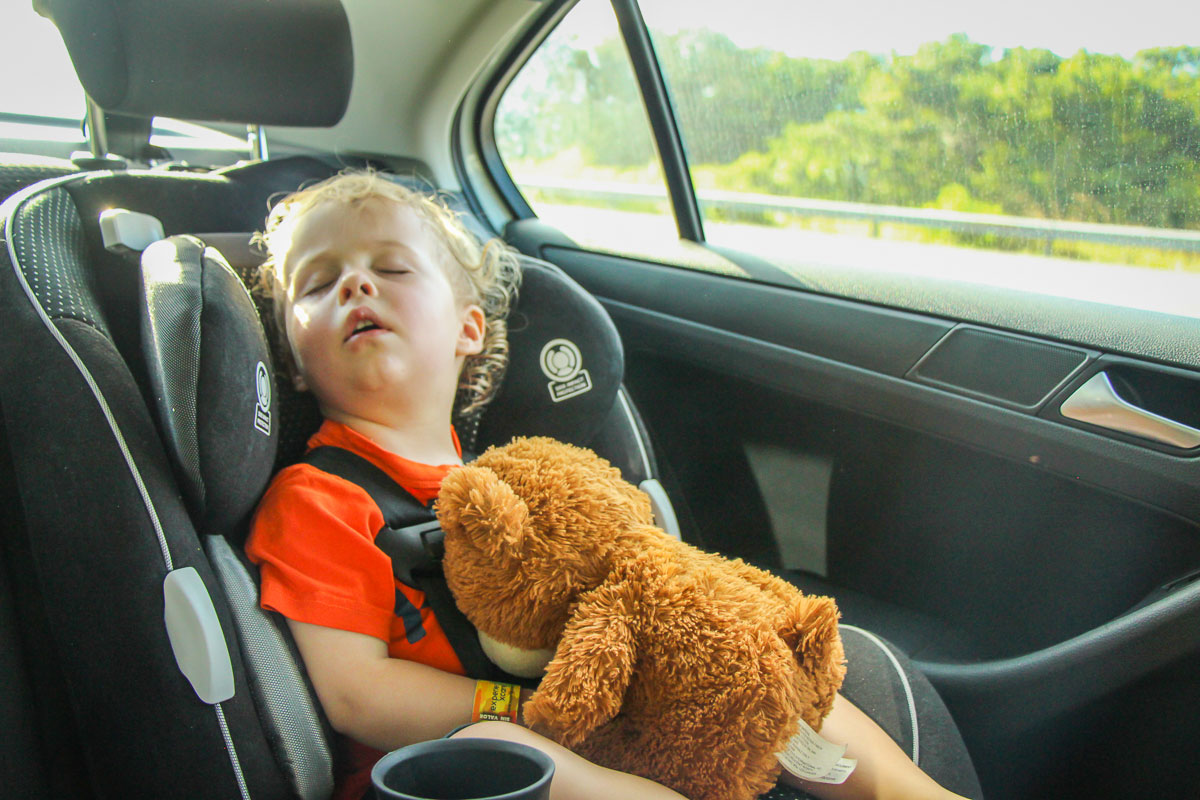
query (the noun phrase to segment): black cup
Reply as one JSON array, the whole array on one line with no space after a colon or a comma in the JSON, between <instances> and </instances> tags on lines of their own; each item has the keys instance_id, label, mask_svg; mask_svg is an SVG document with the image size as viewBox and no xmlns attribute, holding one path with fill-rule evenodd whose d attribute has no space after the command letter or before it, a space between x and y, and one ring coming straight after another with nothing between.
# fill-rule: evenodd
<instances>
[{"instance_id":1,"label":"black cup","mask_svg":"<svg viewBox=\"0 0 1200 800\"><path fill-rule=\"evenodd\" d=\"M545 753L523 744L489 739L458 738L427 741L393 751L378 761L370 774L378 800L548 800L555 764Z\"/></svg>"}]
</instances>

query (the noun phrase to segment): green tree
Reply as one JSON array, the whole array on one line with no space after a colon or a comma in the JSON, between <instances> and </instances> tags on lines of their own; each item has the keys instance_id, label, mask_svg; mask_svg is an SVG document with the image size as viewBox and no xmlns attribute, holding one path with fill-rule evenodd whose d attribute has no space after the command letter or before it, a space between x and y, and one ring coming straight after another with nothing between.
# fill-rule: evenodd
<instances>
[{"instance_id":1,"label":"green tree","mask_svg":"<svg viewBox=\"0 0 1200 800\"><path fill-rule=\"evenodd\" d=\"M960 35L923 45L911 56L856 53L840 61L796 58L760 48L742 49L722 34L705 30L653 35L693 169L708 183L729 189L896 205L986 208L1014 215L1200 229L1200 46L1144 50L1131 60L1083 51L1065 59L1045 50L1015 48L1000 52ZM567 41L549 41L509 90L502 105L496 133L504 156L543 161L565 151L578 152L586 164L623 169L644 167L656 158L639 93L622 42L614 38L584 50Z\"/></svg>"}]
</instances>

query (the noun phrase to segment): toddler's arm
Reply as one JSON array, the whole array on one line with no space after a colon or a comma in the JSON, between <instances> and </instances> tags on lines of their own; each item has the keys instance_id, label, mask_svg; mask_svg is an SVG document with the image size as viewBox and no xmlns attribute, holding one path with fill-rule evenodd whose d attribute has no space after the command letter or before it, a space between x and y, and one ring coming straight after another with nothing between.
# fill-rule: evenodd
<instances>
[{"instance_id":1,"label":"toddler's arm","mask_svg":"<svg viewBox=\"0 0 1200 800\"><path fill-rule=\"evenodd\" d=\"M470 722L475 686L474 680L410 661L389 658L385 642L368 635L288 620L291 631L324 711L334 729L366 745L386 751L417 742L442 737L455 727Z\"/></svg>"},{"instance_id":2,"label":"toddler's arm","mask_svg":"<svg viewBox=\"0 0 1200 800\"><path fill-rule=\"evenodd\" d=\"M420 741L439 738L458 726L470 721L476 680L388 656L385 643L370 636L289 620L289 626L325 713L336 730L364 744L386 751ZM615 797L636 797L640 800L685 800L680 795L652 781L600 767L526 728L501 721L475 725L456 735L462 737L498 738L525 743L546 752L556 762L556 776L552 784L551 800L610 800Z\"/></svg>"}]
</instances>

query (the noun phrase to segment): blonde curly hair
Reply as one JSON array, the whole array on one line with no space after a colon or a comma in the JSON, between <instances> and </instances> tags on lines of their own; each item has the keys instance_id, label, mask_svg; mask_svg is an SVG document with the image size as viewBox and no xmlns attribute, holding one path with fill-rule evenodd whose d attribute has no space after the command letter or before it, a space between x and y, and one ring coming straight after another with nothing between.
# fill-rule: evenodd
<instances>
[{"instance_id":1,"label":"blonde curly hair","mask_svg":"<svg viewBox=\"0 0 1200 800\"><path fill-rule=\"evenodd\" d=\"M272 319L277 330L278 355L283 372L294 377L297 368L285 334L282 271L287 259L297 222L310 211L327 202L337 202L358 207L371 200L389 200L413 211L438 237L460 270L449 276L459 298L478 304L484 312L486 323L482 351L467 358L460 374L454 410L455 420L467 418L481 410L494 396L508 362L507 316L515 298L522 274L516 252L497 238L481 243L439 195L416 191L387 178L372 169L348 170L286 196L270 210L264 231L255 234L252 241L266 250L266 258L257 271L258 290L273 303Z\"/></svg>"}]
</instances>

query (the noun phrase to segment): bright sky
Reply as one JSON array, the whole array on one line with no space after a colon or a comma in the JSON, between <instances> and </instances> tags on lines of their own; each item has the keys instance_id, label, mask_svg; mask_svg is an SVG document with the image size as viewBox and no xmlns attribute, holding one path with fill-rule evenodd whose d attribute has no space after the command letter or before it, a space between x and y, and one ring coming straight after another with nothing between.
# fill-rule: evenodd
<instances>
[{"instance_id":1,"label":"bright sky","mask_svg":"<svg viewBox=\"0 0 1200 800\"><path fill-rule=\"evenodd\" d=\"M1121 54L1127 58L1148 47L1200 44L1200 5L1193 0L1138 0L1132 3L1086 3L1081 0L1009 0L1002 2L975 0L847 0L839 2L795 0L641 0L643 14L651 26L668 33L684 28L706 28L722 32L743 47L763 46L797 56L840 59L855 51L913 53L923 42L943 40L953 33L966 33L971 40L1002 48L1019 46L1045 48L1067 57L1084 48L1092 52ZM605 0L584 0L573 13L610 14Z\"/></svg>"},{"instance_id":2,"label":"bright sky","mask_svg":"<svg viewBox=\"0 0 1200 800\"><path fill-rule=\"evenodd\" d=\"M0 73L7 77L0 85L0 110L28 114L82 118L84 112L84 97L61 38L53 24L33 12L31 0L0 0Z\"/></svg>"},{"instance_id":3,"label":"bright sky","mask_svg":"<svg viewBox=\"0 0 1200 800\"><path fill-rule=\"evenodd\" d=\"M1142 0L1120 4L1085 3L1080 0L1008 0L1004 2L973 0L845 0L841 2L793 0L642 0L643 13L651 26L664 31L705 27L726 33L736 43L745 47L762 46L799 56L839 59L854 51L912 53L922 43L963 31L974 41L998 47L1043 47L1067 57L1083 47L1093 52L1118 53L1127 57L1146 47L1200 43L1200 5L1194 0ZM10 78L0 83L0 111L81 117L84 99L57 31L32 11L30 0L0 0L0 73ZM608 0L583 0L567 19L585 44L611 37L616 29Z\"/></svg>"}]
</instances>

